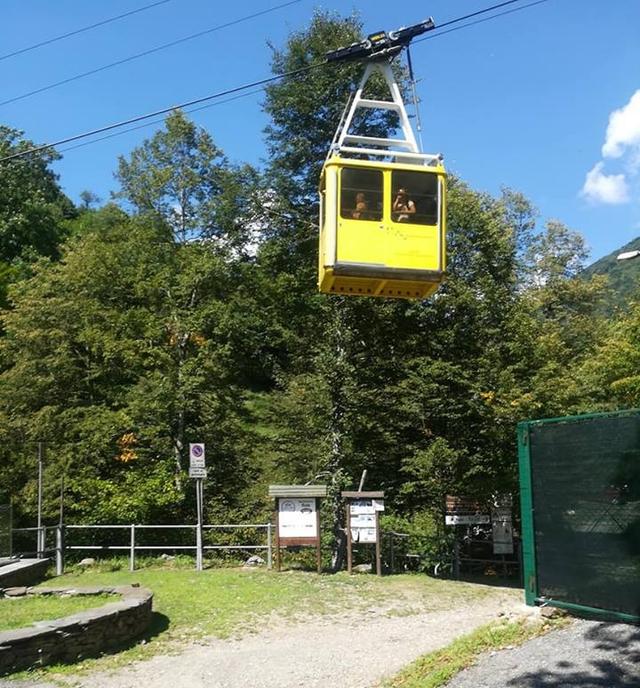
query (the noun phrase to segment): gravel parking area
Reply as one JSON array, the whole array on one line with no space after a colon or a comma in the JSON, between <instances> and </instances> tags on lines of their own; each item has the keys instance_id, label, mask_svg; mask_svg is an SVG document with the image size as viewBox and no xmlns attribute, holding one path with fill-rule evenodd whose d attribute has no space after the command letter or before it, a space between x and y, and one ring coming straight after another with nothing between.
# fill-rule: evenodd
<instances>
[{"instance_id":1,"label":"gravel parking area","mask_svg":"<svg viewBox=\"0 0 640 688\"><path fill-rule=\"evenodd\" d=\"M520 647L491 654L447 684L447 688L640 688L640 627L628 625L580 620L575 622L569 627L532 640Z\"/></svg>"}]
</instances>

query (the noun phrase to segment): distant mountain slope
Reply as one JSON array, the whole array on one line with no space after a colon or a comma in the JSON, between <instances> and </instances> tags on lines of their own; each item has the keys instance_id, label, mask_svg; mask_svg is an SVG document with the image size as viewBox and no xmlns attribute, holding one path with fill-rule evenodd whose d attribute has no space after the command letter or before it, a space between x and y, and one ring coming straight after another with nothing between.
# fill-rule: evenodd
<instances>
[{"instance_id":1,"label":"distant mountain slope","mask_svg":"<svg viewBox=\"0 0 640 688\"><path fill-rule=\"evenodd\" d=\"M587 278L593 275L607 275L609 279L609 285L611 289L611 304L612 310L617 306L624 306L632 298L640 299L640 257L622 261L616 260L619 254L630 251L640 250L640 236L584 269L583 274Z\"/></svg>"}]
</instances>

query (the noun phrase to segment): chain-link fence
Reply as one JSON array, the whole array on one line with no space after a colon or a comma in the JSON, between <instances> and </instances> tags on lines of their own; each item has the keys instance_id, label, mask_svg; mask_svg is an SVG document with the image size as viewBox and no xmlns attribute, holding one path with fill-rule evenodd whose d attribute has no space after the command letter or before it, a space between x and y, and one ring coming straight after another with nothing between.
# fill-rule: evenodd
<instances>
[{"instance_id":1,"label":"chain-link fence","mask_svg":"<svg viewBox=\"0 0 640 688\"><path fill-rule=\"evenodd\" d=\"M640 410L581 416L522 423L519 427L519 439L526 590L528 603L540 602L589 610L601 610L640 620Z\"/></svg>"}]
</instances>

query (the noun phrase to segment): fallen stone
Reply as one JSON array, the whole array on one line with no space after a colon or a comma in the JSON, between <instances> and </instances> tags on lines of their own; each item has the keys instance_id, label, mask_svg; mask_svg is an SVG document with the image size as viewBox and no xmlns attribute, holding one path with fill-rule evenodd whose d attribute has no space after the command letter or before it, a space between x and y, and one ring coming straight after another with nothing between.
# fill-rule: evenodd
<instances>
[{"instance_id":1,"label":"fallen stone","mask_svg":"<svg viewBox=\"0 0 640 688\"><path fill-rule=\"evenodd\" d=\"M353 567L352 570L355 573L370 573L372 570L372 565L370 564L360 564Z\"/></svg>"},{"instance_id":2,"label":"fallen stone","mask_svg":"<svg viewBox=\"0 0 640 688\"><path fill-rule=\"evenodd\" d=\"M558 618L562 617L567 616L567 611L563 609L557 608L546 605L541 607L540 608L540 615L544 618Z\"/></svg>"},{"instance_id":3,"label":"fallen stone","mask_svg":"<svg viewBox=\"0 0 640 688\"><path fill-rule=\"evenodd\" d=\"M8 597L18 597L23 596L27 594L28 588L21 586L19 587L14 587L4 588L3 591L4 595Z\"/></svg>"},{"instance_id":4,"label":"fallen stone","mask_svg":"<svg viewBox=\"0 0 640 688\"><path fill-rule=\"evenodd\" d=\"M245 567L249 567L260 566L265 564L265 560L257 555L253 555L246 560L244 564Z\"/></svg>"},{"instance_id":5,"label":"fallen stone","mask_svg":"<svg viewBox=\"0 0 640 688\"><path fill-rule=\"evenodd\" d=\"M96 560L93 558L83 558L78 564L78 566L87 567L93 566L96 564Z\"/></svg>"}]
</instances>

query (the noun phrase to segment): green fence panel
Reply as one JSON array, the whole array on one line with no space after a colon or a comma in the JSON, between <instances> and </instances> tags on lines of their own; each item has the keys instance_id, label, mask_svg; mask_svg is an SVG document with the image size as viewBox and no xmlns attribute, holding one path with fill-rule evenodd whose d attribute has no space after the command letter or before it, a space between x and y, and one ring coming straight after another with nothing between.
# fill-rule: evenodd
<instances>
[{"instance_id":1,"label":"green fence panel","mask_svg":"<svg viewBox=\"0 0 640 688\"><path fill-rule=\"evenodd\" d=\"M582 608L587 611L602 610L616 614L625 619L640 618L640 411L587 415L521 423L518 428L526 599L529 604L539 601L557 602L561 606Z\"/></svg>"}]
</instances>

